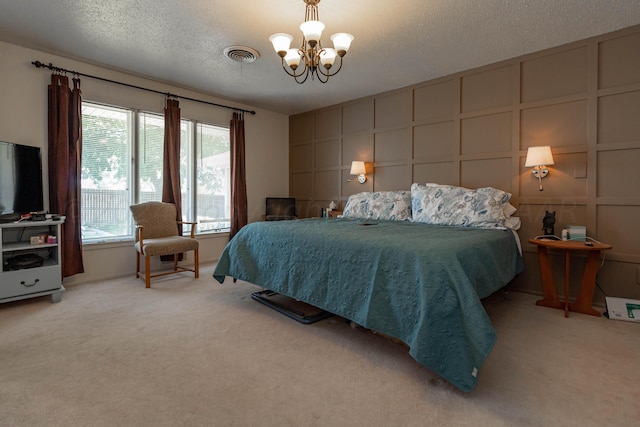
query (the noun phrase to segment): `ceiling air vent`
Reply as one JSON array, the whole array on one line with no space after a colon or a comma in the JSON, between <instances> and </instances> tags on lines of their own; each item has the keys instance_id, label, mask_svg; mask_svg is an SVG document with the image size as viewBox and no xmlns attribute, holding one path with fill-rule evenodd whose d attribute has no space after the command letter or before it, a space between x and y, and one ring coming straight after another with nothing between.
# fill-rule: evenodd
<instances>
[{"instance_id":1,"label":"ceiling air vent","mask_svg":"<svg viewBox=\"0 0 640 427\"><path fill-rule=\"evenodd\" d=\"M226 57L234 61L244 63L251 63L258 59L260 55L256 50L249 47L243 46L232 46L225 48L223 52Z\"/></svg>"}]
</instances>

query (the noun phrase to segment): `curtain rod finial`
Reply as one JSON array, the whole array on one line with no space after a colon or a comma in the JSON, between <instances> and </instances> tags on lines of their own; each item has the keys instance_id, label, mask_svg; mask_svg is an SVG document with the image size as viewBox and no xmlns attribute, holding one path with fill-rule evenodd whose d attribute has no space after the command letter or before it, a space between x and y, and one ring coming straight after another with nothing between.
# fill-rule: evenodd
<instances>
[{"instance_id":1,"label":"curtain rod finial","mask_svg":"<svg viewBox=\"0 0 640 427\"><path fill-rule=\"evenodd\" d=\"M57 67L54 67L52 63L49 63L48 65L36 60L37 61L32 61L32 64L37 68L47 68L51 70L57 69Z\"/></svg>"}]
</instances>

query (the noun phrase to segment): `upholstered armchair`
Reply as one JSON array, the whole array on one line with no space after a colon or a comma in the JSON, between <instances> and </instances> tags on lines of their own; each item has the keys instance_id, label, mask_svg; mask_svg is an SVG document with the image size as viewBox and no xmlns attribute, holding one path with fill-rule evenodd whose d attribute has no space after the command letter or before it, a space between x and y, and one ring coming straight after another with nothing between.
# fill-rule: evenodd
<instances>
[{"instance_id":1,"label":"upholstered armchair","mask_svg":"<svg viewBox=\"0 0 640 427\"><path fill-rule=\"evenodd\" d=\"M145 271L144 277L146 288L150 288L150 278L187 271L195 272L195 277L199 278L199 257L198 253L199 243L194 237L196 223L188 222L181 222L176 220L176 209L174 204L159 202L147 202L130 206L136 227L135 238L135 248L137 253L136 268L136 278L140 278L140 255L145 256ZM173 271L151 274L150 267L150 257L162 255L173 255ZM194 269L178 266L178 254L194 250ZM181 236L178 231L178 224L192 224L190 237Z\"/></svg>"}]
</instances>

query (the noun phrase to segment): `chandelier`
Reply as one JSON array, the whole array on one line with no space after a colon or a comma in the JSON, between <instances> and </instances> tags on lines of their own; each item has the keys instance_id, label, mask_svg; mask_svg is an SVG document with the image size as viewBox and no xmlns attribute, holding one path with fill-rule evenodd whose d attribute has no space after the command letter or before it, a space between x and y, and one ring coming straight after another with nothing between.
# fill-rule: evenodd
<instances>
[{"instance_id":1,"label":"chandelier","mask_svg":"<svg viewBox=\"0 0 640 427\"><path fill-rule=\"evenodd\" d=\"M290 34L280 33L274 34L269 37L275 50L281 58L283 69L300 84L304 83L311 74L312 81L316 78L322 83L326 83L330 77L338 73L342 67L342 59L347 52L354 37L350 34L344 33L337 33L331 36L334 48L323 48L320 38L325 26L319 19L317 6L320 0L304 0L306 5L305 20L299 27L303 34L303 40L300 48L289 48L293 38ZM340 64L332 70L337 57Z\"/></svg>"}]
</instances>

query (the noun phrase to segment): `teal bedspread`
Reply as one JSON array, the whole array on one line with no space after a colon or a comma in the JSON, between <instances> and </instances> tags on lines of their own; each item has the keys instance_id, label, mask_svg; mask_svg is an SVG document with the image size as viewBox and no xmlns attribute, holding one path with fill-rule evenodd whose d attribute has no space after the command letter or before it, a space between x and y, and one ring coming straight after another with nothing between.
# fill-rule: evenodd
<instances>
[{"instance_id":1,"label":"teal bedspread","mask_svg":"<svg viewBox=\"0 0 640 427\"><path fill-rule=\"evenodd\" d=\"M514 234L509 230L492 230L445 226L436 226L405 221L377 221L372 225L364 225L362 220L340 219L306 219L293 221L260 222L247 225L226 245L212 276L222 284L227 275L308 303L353 321L365 327L400 339L407 344L414 359L464 391L470 391L476 386L479 370L495 343L496 334L480 300L502 288L524 268Z\"/></svg>"}]
</instances>

